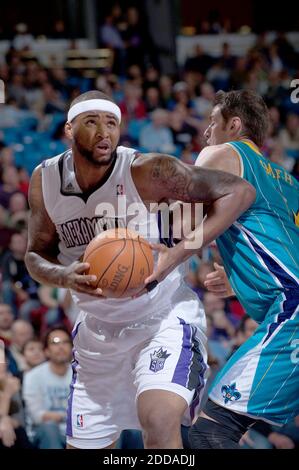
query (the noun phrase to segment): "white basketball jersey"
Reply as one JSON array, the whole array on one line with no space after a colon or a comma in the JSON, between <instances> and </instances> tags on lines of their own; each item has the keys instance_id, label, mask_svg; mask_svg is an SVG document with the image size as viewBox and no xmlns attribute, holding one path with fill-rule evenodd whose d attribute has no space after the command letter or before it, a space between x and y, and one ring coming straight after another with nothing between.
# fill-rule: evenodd
<instances>
[{"instance_id":1,"label":"white basketball jersey","mask_svg":"<svg viewBox=\"0 0 299 470\"><path fill-rule=\"evenodd\" d=\"M68 265L77 260L82 256L88 243L98 234L107 229L118 227L127 227L136 231L143 237L151 242L158 243L162 241L161 228L161 213L150 213L143 203L137 191L131 175L131 165L135 157L136 150L120 146L116 150L117 156L109 174L98 189L89 194L82 193L75 177L72 152L71 150L55 157L44 161L42 165L42 187L44 203L47 211L56 228L59 238L59 251L58 260L64 265ZM169 304L171 297L183 281L182 276L183 268L179 267L174 271L152 291L136 299L98 299L94 297L72 291L72 296L75 302L81 310L104 321L114 323L137 320L157 311L164 305Z\"/></svg>"}]
</instances>

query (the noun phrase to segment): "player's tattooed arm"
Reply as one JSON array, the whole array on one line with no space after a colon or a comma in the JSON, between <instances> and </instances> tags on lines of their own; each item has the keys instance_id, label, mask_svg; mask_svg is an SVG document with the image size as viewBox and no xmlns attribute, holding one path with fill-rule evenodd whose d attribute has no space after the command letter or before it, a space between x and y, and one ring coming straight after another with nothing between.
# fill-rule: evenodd
<instances>
[{"instance_id":1,"label":"player's tattooed arm","mask_svg":"<svg viewBox=\"0 0 299 470\"><path fill-rule=\"evenodd\" d=\"M256 195L255 190L249 183L235 175L221 171L197 167L185 164L171 156L158 154L139 155L135 160L132 167L132 175L142 200L159 202L165 200L176 199L189 203L202 202L209 205L207 216L202 225L202 239L201 246L196 249L186 249L183 241L174 248L172 252L175 257L169 265L173 267L188 258L200 248L208 244L219 236L233 224L243 212L247 210L254 201ZM165 272L170 270L165 267Z\"/></svg>"},{"instance_id":2,"label":"player's tattooed arm","mask_svg":"<svg viewBox=\"0 0 299 470\"><path fill-rule=\"evenodd\" d=\"M175 199L187 202L199 202L210 203L230 193L234 188L238 188L243 193L253 193L254 189L249 183L229 173L217 170L211 170L204 168L200 168L185 164L175 158L168 155L156 154L149 154L145 155L139 154L132 165L132 173L135 184L143 200L150 201L159 202L166 199Z\"/></svg>"},{"instance_id":3,"label":"player's tattooed arm","mask_svg":"<svg viewBox=\"0 0 299 470\"><path fill-rule=\"evenodd\" d=\"M62 266L57 259L58 251L58 244L59 240L55 226L48 214L43 201L41 167L37 167L31 178L29 193L29 197L30 213L28 229L28 243L25 261L28 271L33 278L42 284L58 287L70 288L82 293L99 296L101 291L92 287L91 283L95 280L93 276L83 274L89 266L88 263L75 262L66 267Z\"/></svg>"},{"instance_id":4,"label":"player's tattooed arm","mask_svg":"<svg viewBox=\"0 0 299 470\"><path fill-rule=\"evenodd\" d=\"M132 172L133 178L140 195L144 201L148 201L159 202L164 200L175 199L190 203L197 202L202 202L206 204L210 204L209 212L210 216L218 207L217 214L223 221L227 221L223 226L223 230L228 228L253 202L255 198L255 189L246 181L230 173L188 165L171 156L158 154L139 155L133 163Z\"/></svg>"}]
</instances>

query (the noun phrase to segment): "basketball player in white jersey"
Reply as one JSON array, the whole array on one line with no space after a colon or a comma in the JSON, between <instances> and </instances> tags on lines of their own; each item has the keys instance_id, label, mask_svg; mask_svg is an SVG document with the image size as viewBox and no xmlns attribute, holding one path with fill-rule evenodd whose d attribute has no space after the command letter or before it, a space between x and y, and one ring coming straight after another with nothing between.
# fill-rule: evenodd
<instances>
[{"instance_id":1,"label":"basketball player in white jersey","mask_svg":"<svg viewBox=\"0 0 299 470\"><path fill-rule=\"evenodd\" d=\"M206 376L205 322L203 309L196 295L184 285L180 267L173 270L161 283L148 286L148 292L136 298L114 299L103 298L100 290L92 287L93 276L83 274L90 265L79 261L87 245L96 234L114 226L127 226L130 220L126 210L129 205L137 202L144 208L146 216L138 225L140 235L155 243L160 241L158 216L147 211L148 203L177 199L186 202L212 202L214 209L203 225L203 244L209 243L230 226L252 203L256 193L248 183L235 176L222 172L190 167L167 155L155 154L141 155L132 149L118 146L121 116L119 108L109 97L98 91L90 91L76 98L71 105L65 129L72 145L70 150L46 161L34 171L31 181L29 199L31 210L26 265L31 275L40 283L69 289L80 312L73 331L74 350L73 359L73 377L68 405L67 440L69 448L112 448L123 429L142 428L146 448L180 448L182 444L180 432L181 423L189 424L200 401ZM103 202L112 204L115 209L115 217L110 218L99 212L98 207ZM126 207L119 210L118 198L126 196Z\"/></svg>"}]
</instances>

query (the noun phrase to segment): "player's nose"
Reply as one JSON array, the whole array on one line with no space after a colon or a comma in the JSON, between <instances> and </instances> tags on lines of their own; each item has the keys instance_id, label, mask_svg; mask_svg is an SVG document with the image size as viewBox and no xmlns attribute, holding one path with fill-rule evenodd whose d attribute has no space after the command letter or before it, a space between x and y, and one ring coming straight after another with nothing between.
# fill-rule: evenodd
<instances>
[{"instance_id":1,"label":"player's nose","mask_svg":"<svg viewBox=\"0 0 299 470\"><path fill-rule=\"evenodd\" d=\"M204 132L204 138L207 140L209 138L210 134L210 126L208 126L208 127Z\"/></svg>"},{"instance_id":2,"label":"player's nose","mask_svg":"<svg viewBox=\"0 0 299 470\"><path fill-rule=\"evenodd\" d=\"M105 138L109 136L108 128L107 127L104 123L100 122L99 122L97 126L97 128L96 135L100 137Z\"/></svg>"}]
</instances>

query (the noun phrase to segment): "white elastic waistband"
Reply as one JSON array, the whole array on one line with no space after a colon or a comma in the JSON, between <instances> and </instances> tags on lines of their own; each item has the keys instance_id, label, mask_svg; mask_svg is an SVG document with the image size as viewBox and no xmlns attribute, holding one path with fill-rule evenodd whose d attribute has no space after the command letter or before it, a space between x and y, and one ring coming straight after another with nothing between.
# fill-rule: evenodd
<instances>
[{"instance_id":1,"label":"white elastic waistband","mask_svg":"<svg viewBox=\"0 0 299 470\"><path fill-rule=\"evenodd\" d=\"M119 107L114 103L108 100L102 99L90 99L76 104L71 107L68 113L68 117L67 118L70 123L75 117L76 117L80 114L89 111L102 111L111 113L117 117L119 124L121 121L121 111Z\"/></svg>"}]
</instances>

